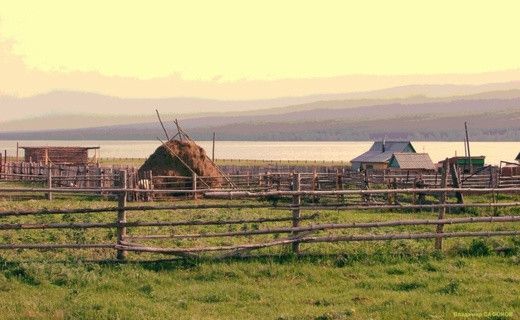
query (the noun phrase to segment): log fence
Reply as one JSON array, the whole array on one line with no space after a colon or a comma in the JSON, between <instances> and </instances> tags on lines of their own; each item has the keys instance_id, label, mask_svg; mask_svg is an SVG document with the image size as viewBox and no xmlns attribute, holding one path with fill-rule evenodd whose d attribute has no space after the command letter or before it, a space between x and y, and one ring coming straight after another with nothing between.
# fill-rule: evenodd
<instances>
[{"instance_id":1,"label":"log fence","mask_svg":"<svg viewBox=\"0 0 520 320\"><path fill-rule=\"evenodd\" d=\"M520 206L520 188L455 188L447 186L448 176L445 172L440 179L441 188L305 190L301 188L302 174L293 174L290 190L267 190L260 191L228 189L152 190L136 189L127 184L127 172L123 170L119 174L118 186L103 189L104 194L110 195L116 205L97 208L66 208L54 209L40 208L28 210L0 210L0 232L42 232L71 229L87 230L114 229L114 239L101 243L84 241L72 243L47 243L5 242L0 244L0 250L36 249L41 250L66 249L99 249L114 250L118 260L123 261L146 252L192 257L207 255L214 257L224 257L247 254L254 250L281 246L297 254L301 252L302 244L419 239L435 239L435 249L442 250L442 239L461 237L515 237L520 235L520 229L516 225L520 220L520 215L515 213ZM329 211L350 211L355 216L355 210L370 210L383 211L388 209L405 212L412 210L438 210L437 218L364 221L328 221L321 215ZM25 194L52 194L55 201L65 194L96 194L103 197L98 188L60 188L48 186L33 188L1 188L0 194L20 193ZM137 192L148 194L183 194L189 203L173 203L169 202L150 205L128 205L127 198ZM455 208L486 208L491 210L491 216L478 216L446 217L446 210ZM483 225L500 223L502 228L496 229L446 232L445 226L475 224ZM472 195L509 195L499 202L497 196L487 202L471 202L457 203L454 196L458 193L466 195L466 200ZM432 226L437 228L430 232L391 232L384 228ZM74 214L80 216L71 222L58 221L50 222L53 216ZM80 217L86 217L94 213L103 215L104 221L78 221ZM248 216L249 209L268 209L269 216ZM213 215L218 208L237 215L221 217ZM500 208L514 208L497 217L493 210ZM428 203L419 202L419 195L427 196ZM387 200L391 197L400 199L397 204ZM9 220L24 217L23 222ZM190 219L188 212L197 214ZM147 211L155 216L147 218ZM315 196L322 200L316 203ZM212 239L227 239L223 242ZM352 233L353 229L363 233ZM382 231L371 233L373 229ZM45 217L42 222L38 217Z\"/></svg>"},{"instance_id":2,"label":"log fence","mask_svg":"<svg viewBox=\"0 0 520 320\"><path fill-rule=\"evenodd\" d=\"M0 167L0 180L11 181L21 181L43 186L51 186L55 188L98 189L96 193L106 189L115 188L120 180L120 173L123 169L127 174L126 183L129 188L137 190L128 194L127 201L142 201L163 200L171 197L171 193L149 192L143 192L139 189L156 190L167 189L180 190L194 190L208 188L216 178L200 176L155 176L150 172L139 173L137 168L129 166L119 166L103 167L98 165L86 166L46 165L42 163L14 162L3 162ZM383 188L391 189L412 188L420 182L425 188L438 188L442 186L442 172L427 173L389 170L379 171L354 172L345 168L337 168L331 172L319 172L315 169L311 172L300 172L300 189L314 191ZM245 172L227 175L228 180L220 179L222 189L229 189L233 188L243 190L264 191L275 190L280 191L291 190L293 182L293 172L278 171L274 172L269 171L259 173ZM468 188L497 188L520 187L520 176L510 175L502 175L500 170L496 167L486 167L471 175L457 172L458 179L449 179L446 186ZM386 198L386 202L396 198L390 194ZM52 197L52 192L47 195Z\"/></svg>"}]
</instances>

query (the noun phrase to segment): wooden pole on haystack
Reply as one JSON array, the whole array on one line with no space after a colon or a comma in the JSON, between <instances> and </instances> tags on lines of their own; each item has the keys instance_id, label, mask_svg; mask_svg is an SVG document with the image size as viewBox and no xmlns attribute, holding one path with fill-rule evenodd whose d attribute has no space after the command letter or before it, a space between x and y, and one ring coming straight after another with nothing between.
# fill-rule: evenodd
<instances>
[{"instance_id":1,"label":"wooden pole on haystack","mask_svg":"<svg viewBox=\"0 0 520 320\"><path fill-rule=\"evenodd\" d=\"M212 160L206 153L206 159L210 161L214 166L217 170L224 178L230 185L232 188L237 189L237 187L221 169L215 164L214 160ZM182 136L184 136L188 141L193 143L196 144L194 140L187 134L182 130L179 124L177 119L175 119L175 123L179 132L179 136L181 137L181 142L182 140Z\"/></svg>"},{"instance_id":2,"label":"wooden pole on haystack","mask_svg":"<svg viewBox=\"0 0 520 320\"><path fill-rule=\"evenodd\" d=\"M216 135L214 131L213 133L212 148L212 160L214 163L215 159L215 139Z\"/></svg>"},{"instance_id":3,"label":"wooden pole on haystack","mask_svg":"<svg viewBox=\"0 0 520 320\"><path fill-rule=\"evenodd\" d=\"M467 122L464 123L465 127L465 133L466 137L467 149L469 164L469 173L471 174L473 173L473 169L470 150L470 145L468 131Z\"/></svg>"},{"instance_id":4,"label":"wooden pole on haystack","mask_svg":"<svg viewBox=\"0 0 520 320\"><path fill-rule=\"evenodd\" d=\"M175 118L174 123L176 126L178 131L178 135L181 142L183 141L183 133L187 138L187 136L181 129L177 119L176 120Z\"/></svg>"},{"instance_id":5,"label":"wooden pole on haystack","mask_svg":"<svg viewBox=\"0 0 520 320\"><path fill-rule=\"evenodd\" d=\"M169 142L170 139L168 133L163 123L158 110L157 109L155 110L159 121L162 127L166 137Z\"/></svg>"}]
</instances>

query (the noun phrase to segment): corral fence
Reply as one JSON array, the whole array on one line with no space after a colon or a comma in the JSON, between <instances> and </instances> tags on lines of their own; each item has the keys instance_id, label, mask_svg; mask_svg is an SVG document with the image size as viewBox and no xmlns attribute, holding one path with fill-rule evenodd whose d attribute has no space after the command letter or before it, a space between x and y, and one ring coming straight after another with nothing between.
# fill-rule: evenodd
<instances>
[{"instance_id":1,"label":"corral fence","mask_svg":"<svg viewBox=\"0 0 520 320\"><path fill-rule=\"evenodd\" d=\"M518 213L520 188L447 188L448 174L443 174L440 188L379 189L357 190L330 190L314 191L301 189L302 175L292 174L293 191L207 190L136 190L125 185L126 171L122 171L122 186L105 190L115 202L114 206L52 209L40 208L25 210L0 210L0 229L4 232L31 232L54 229L67 230L114 229L113 237L103 242L89 242L87 236L76 242L61 243L55 242L25 242L13 241L0 243L0 250L36 249L41 250L68 249L99 249L116 250L118 260L126 260L129 253L156 253L186 257L198 257L205 254L214 257L225 257L248 254L252 251L280 246L289 248L295 253L300 253L301 244L375 241L413 239L433 239L436 247L439 251L445 238L519 236L520 232L513 224L520 222ZM436 214L435 218L417 219L365 221L352 222L325 219L322 213L332 210L339 212L357 210L430 211ZM167 202L151 205L128 205L127 199L133 192L168 194L198 195L205 198L204 202L194 201L178 204ZM58 197L65 194L97 194L99 189L70 189L49 187L45 188L2 188L0 193L54 194ZM469 210L469 208L488 208L490 216L458 216L454 218L446 218L446 210ZM473 224L484 225L499 223L505 226L499 229L484 229L468 231L447 231L444 226ZM78 222L79 218L69 222L58 221L52 222L52 217L63 215L75 215L85 217L91 214L104 214L107 220ZM459 196L479 195L483 201L459 203ZM232 217L217 216L213 210L224 210L238 214ZM404 226L419 228L419 232L406 233L397 231ZM269 209L269 214L251 216L251 210ZM515 208L507 211L507 215L498 215L496 211L503 208ZM130 213L140 213L131 219ZM38 239L38 237L26 237L20 239ZM151 218L145 213L156 213ZM422 231L429 226L433 229L428 231ZM193 217L187 212L196 213ZM18 222L22 216L24 222Z\"/></svg>"},{"instance_id":2,"label":"corral fence","mask_svg":"<svg viewBox=\"0 0 520 320\"><path fill-rule=\"evenodd\" d=\"M128 195L128 201L152 201L182 195L178 193L151 192L142 190L199 190L210 189L215 179L214 177L196 176L163 176L153 175L151 171L139 173L136 167L116 165L109 166L91 165L48 165L41 163L3 161L0 166L0 180L26 182L41 186L56 188L91 189L106 194L105 189L115 188L121 185L121 170L127 171L125 184L130 188L137 190ZM257 191L294 191L293 174L299 172L301 177L300 190L317 191L363 189L394 189L418 187L423 188L441 188L442 170L431 172L422 172L406 170L370 170L359 172L344 168L325 168L310 171L279 171L271 172L268 168L263 172L236 172L220 179L220 189L233 189ZM501 167L487 166L476 170L471 175L456 167L450 168L451 175L447 182L447 187L462 188L503 188L520 187L520 170L505 170Z\"/></svg>"}]
</instances>

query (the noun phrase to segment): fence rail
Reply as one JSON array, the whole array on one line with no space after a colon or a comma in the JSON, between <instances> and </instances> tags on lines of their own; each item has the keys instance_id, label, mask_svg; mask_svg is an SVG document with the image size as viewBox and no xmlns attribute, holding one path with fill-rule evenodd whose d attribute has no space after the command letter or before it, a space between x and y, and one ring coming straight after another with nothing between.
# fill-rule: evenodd
<instances>
[{"instance_id":1,"label":"fence rail","mask_svg":"<svg viewBox=\"0 0 520 320\"><path fill-rule=\"evenodd\" d=\"M105 193L111 194L115 205L99 207L17 210L0 210L0 232L46 232L50 230L78 229L83 230L102 230L111 229L115 231L111 240L103 243L1 243L0 250L36 249L41 250L66 249L101 249L116 250L118 260L126 260L129 252L143 252L167 254L188 257L197 257L201 254L222 257L245 254L255 250L280 246L289 246L293 252L299 253L301 244L364 241L379 241L413 239L435 239L437 249L442 249L442 239L461 237L499 237L520 235L520 229L514 226L520 221L520 216L514 210L503 216L497 216L494 210L490 216L477 216L446 218L445 211L452 209L485 208L496 210L500 208L520 208L520 188L455 188L451 187L433 188L368 189L330 190L301 190L305 175L292 174L292 190L251 191L247 190L148 190L136 189L128 185L103 189L95 188L60 188L50 185L46 188L0 188L0 194L20 193L25 194L96 194L101 196ZM343 211L362 209L406 211L423 209L438 210L437 218L347 222L323 220L322 211L332 210ZM163 194L183 194L191 198L194 193L211 200L197 200L191 203L143 205L128 205L127 198L135 192ZM476 224L485 225L497 223L504 227L498 230L445 231L443 226ZM68 214L79 214L81 218L94 213L102 215L106 221L52 221L52 216ZM404 227L435 226L436 230L432 232L389 232L385 228ZM227 209L238 216L219 218L202 210ZM270 215L248 217L241 209L269 209ZM460 204L458 195L473 195L486 196L478 202L466 201ZM224 238L229 239L229 243L199 242L205 239ZM352 234L350 230L367 231L384 228L381 233ZM195 219L182 219L184 212L198 212ZM441 185L446 186L448 175L442 174ZM255 226L244 230L233 229L244 225ZM121 172L122 181L126 182L126 171ZM172 240L184 242L172 247ZM154 216L146 218L145 212L150 212ZM132 212L144 212L139 215L128 215ZM24 217L23 222L11 220ZM266 238L274 235L278 238Z\"/></svg>"}]
</instances>

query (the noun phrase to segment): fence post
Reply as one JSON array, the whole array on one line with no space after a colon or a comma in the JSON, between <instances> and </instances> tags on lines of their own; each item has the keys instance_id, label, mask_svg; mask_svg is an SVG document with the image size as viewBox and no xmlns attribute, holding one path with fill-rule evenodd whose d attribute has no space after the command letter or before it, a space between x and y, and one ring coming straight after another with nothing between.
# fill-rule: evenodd
<instances>
[{"instance_id":1,"label":"fence post","mask_svg":"<svg viewBox=\"0 0 520 320\"><path fill-rule=\"evenodd\" d=\"M126 227L119 225L122 223L126 223L126 213L125 208L127 204L127 172L124 170L120 170L120 188L124 190L124 191L119 192L118 197L118 201L117 224L118 224L117 231L117 244L122 246L122 242L125 240L127 229ZM119 249L117 251L117 260L122 261L126 260L127 255L127 251Z\"/></svg>"},{"instance_id":2,"label":"fence post","mask_svg":"<svg viewBox=\"0 0 520 320\"><path fill-rule=\"evenodd\" d=\"M47 186L49 190L46 196L47 198L47 200L53 200L53 195L51 191L53 182L52 181L52 166L50 163L47 167Z\"/></svg>"},{"instance_id":3,"label":"fence post","mask_svg":"<svg viewBox=\"0 0 520 320\"><path fill-rule=\"evenodd\" d=\"M463 188L462 184L458 166L454 163L453 162L450 166L450 170L452 178L452 184L454 188ZM456 194L457 199L457 203L462 204L464 203L464 196L462 193L458 192ZM462 208L462 211L464 211L464 208Z\"/></svg>"},{"instance_id":4,"label":"fence post","mask_svg":"<svg viewBox=\"0 0 520 320\"><path fill-rule=\"evenodd\" d=\"M150 182L149 185L150 190L152 190L154 189L153 178L153 174L152 170L149 170L148 175L149 173L149 177L148 177ZM154 194L153 192L148 194L148 201L154 201Z\"/></svg>"},{"instance_id":5,"label":"fence post","mask_svg":"<svg viewBox=\"0 0 520 320\"><path fill-rule=\"evenodd\" d=\"M491 166L490 169L490 188L496 189L497 187L497 167ZM495 205L497 201L497 194L496 192L492 192L492 200ZM498 209L496 206L493 208L493 212L494 216L498 216Z\"/></svg>"},{"instance_id":6,"label":"fence post","mask_svg":"<svg viewBox=\"0 0 520 320\"><path fill-rule=\"evenodd\" d=\"M300 226L300 213L301 195L294 195L292 203L293 208L292 211L292 218L293 216L292 226L296 228ZM301 190L300 186L300 182L301 178L300 173L294 173L292 177L293 181L293 191L299 191ZM298 254L300 251L300 244L297 242L292 242L292 249L295 254ZM294 237L298 235L294 231L292 235Z\"/></svg>"},{"instance_id":7,"label":"fence post","mask_svg":"<svg viewBox=\"0 0 520 320\"><path fill-rule=\"evenodd\" d=\"M339 185L339 190L344 190L343 179L343 173L338 173L337 179L338 187ZM342 204L343 203L345 202L345 196L342 194L339 198Z\"/></svg>"},{"instance_id":8,"label":"fence post","mask_svg":"<svg viewBox=\"0 0 520 320\"><path fill-rule=\"evenodd\" d=\"M192 174L192 190L194 191L193 194L193 199L196 200L197 198L197 175L194 171Z\"/></svg>"},{"instance_id":9,"label":"fence post","mask_svg":"<svg viewBox=\"0 0 520 320\"><path fill-rule=\"evenodd\" d=\"M447 157L443 164L441 180L441 188L447 188L447 183L449 167L449 161ZM446 209L445 205L447 196L447 194L444 190L443 192L441 192L439 201L442 206L439 210L438 219L440 220L445 218ZM443 238L437 237L435 241L435 250L442 250L442 246ZM436 230L437 234L443 234L444 225L442 224L438 224Z\"/></svg>"}]
</instances>

